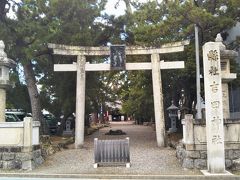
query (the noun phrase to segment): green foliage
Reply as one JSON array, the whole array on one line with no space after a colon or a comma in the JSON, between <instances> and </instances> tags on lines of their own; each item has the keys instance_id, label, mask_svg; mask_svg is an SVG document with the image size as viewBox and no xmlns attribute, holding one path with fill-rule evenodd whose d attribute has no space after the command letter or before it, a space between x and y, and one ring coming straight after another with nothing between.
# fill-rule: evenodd
<instances>
[{"instance_id":1,"label":"green foliage","mask_svg":"<svg viewBox=\"0 0 240 180\"><path fill-rule=\"evenodd\" d=\"M154 111L153 104L153 100L152 83L151 72L147 71L134 71L136 72L131 72L127 73L127 78L123 87L122 88L121 99L123 104L122 111L128 115L134 115L136 119L141 120L150 121Z\"/></svg>"},{"instance_id":2,"label":"green foliage","mask_svg":"<svg viewBox=\"0 0 240 180\"><path fill-rule=\"evenodd\" d=\"M169 106L172 98L175 102L178 102L180 90L184 89L189 103L189 107L191 106L191 102L196 99L195 80L196 68L195 61L194 32L194 23L199 27L200 47L207 41L213 41L219 32L223 33L233 26L239 18L239 0L223 1L196 1L193 5L193 1L183 0L185 1L171 1L163 3L158 3L155 1L150 2L140 5L134 13L132 17L133 23L126 27L127 29L132 32L134 41L133 44L158 47L165 43L187 39L190 39L190 45L186 47L183 53L178 53L162 55L161 58L166 61L181 60L185 61L185 69L181 70L162 70L163 88L165 109ZM137 102L138 97L143 97L141 89L128 88L124 94L128 96L129 101L136 101L133 107L127 100L126 105L123 103L124 111L129 113L144 112L144 108L132 109L138 107L145 100ZM143 77L139 73L138 81L144 82ZM151 82L150 80L145 84L150 87ZM202 58L200 48L200 61ZM202 62L200 62L201 66L202 68ZM152 97L148 95L147 98Z\"/></svg>"},{"instance_id":3,"label":"green foliage","mask_svg":"<svg viewBox=\"0 0 240 180\"><path fill-rule=\"evenodd\" d=\"M206 41L213 41L217 33L224 33L236 23L239 19L240 11L239 13L240 0L198 1L186 0L180 1L157 3L157 1L150 1L144 4L134 3L129 0L124 0L128 7L126 15L118 17L110 16L101 13L105 5L107 0L23 0L22 2L14 4L17 19L10 19L6 14L5 4L12 0L4 0L0 6L0 34L1 38L5 43L8 56L23 65L31 61L33 65L34 75L37 79L37 84L42 84L40 96L43 107L58 116L62 113L67 115L75 111L76 77L76 73L66 72L53 72L53 64L62 63L71 63L76 62L76 57L53 56L47 47L47 43L51 43L82 46L105 46L108 42L115 44L137 45L159 47L165 43L189 39L190 43L183 53L178 53L161 55L161 59L168 61L174 61L181 60L185 61L185 69L179 70L162 70L164 100L165 108L169 105L172 99L178 102L180 90L184 88L190 103L195 97L195 59L194 36L194 24L198 24L200 39L200 48ZM153 101L151 72L112 72L108 73L96 72L87 73L86 94L86 114L93 111L98 112L101 105L111 101L121 100L123 104L122 112L146 120L150 120L153 116ZM18 107L26 105L25 109L28 109L26 86L20 83L9 93L8 100L9 107ZM150 56L134 56L127 59L128 62L150 62ZM94 63L107 61L106 59L89 57L87 61ZM234 48L239 47L239 42L238 40L229 46ZM132 14L130 4L135 6L136 10ZM24 94L18 97L17 92ZM15 104L14 99L17 99Z\"/></svg>"},{"instance_id":4,"label":"green foliage","mask_svg":"<svg viewBox=\"0 0 240 180\"><path fill-rule=\"evenodd\" d=\"M15 87L10 89L9 90L7 93L7 101L6 108L11 109L11 108L16 109L23 109L27 112L31 112L30 100L29 99L27 88L25 85L18 83L16 83Z\"/></svg>"},{"instance_id":5,"label":"green foliage","mask_svg":"<svg viewBox=\"0 0 240 180\"><path fill-rule=\"evenodd\" d=\"M96 22L96 18L100 17L100 13L103 8L106 1L98 1L94 0L90 1L67 0L61 0L59 1L50 1L49 5L51 9L48 16L54 19L59 23L56 29L55 27L56 34L47 42L62 44L84 46L90 46L106 44L108 37L104 35L104 26L100 23ZM43 85L41 95L41 97L44 103L44 107L58 116L62 113L67 116L75 111L76 83L76 73L67 72L65 73L62 72L58 73L53 71L53 64L62 63L71 63L76 62L76 57L72 57L52 56L50 61L38 61L40 69L44 75L39 82ZM104 93L104 86L101 81L101 73L88 73L86 79L86 115L93 111L97 112L104 98L103 91ZM99 62L104 60L102 59L96 59L90 58L86 60L92 62L98 61Z\"/></svg>"}]
</instances>

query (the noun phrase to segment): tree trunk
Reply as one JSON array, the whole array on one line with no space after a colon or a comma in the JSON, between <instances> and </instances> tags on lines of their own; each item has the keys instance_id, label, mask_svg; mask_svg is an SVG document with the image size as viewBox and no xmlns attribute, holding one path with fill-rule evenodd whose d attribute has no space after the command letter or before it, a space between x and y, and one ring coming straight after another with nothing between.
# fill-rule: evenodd
<instances>
[{"instance_id":1,"label":"tree trunk","mask_svg":"<svg viewBox=\"0 0 240 180\"><path fill-rule=\"evenodd\" d=\"M6 0L1 0L0 7L0 19L3 20L6 16L6 11L7 13L6 8L7 3L9 5L8 1Z\"/></svg>"},{"instance_id":2,"label":"tree trunk","mask_svg":"<svg viewBox=\"0 0 240 180\"><path fill-rule=\"evenodd\" d=\"M38 121L39 121L41 125L40 128L40 133L41 135L45 134L49 134L49 129L45 119L43 117L41 110L40 96L39 95L36 84L36 81L31 61L28 61L27 63L23 65L24 69L25 80L26 80L28 91L31 103L31 107L32 111L33 120Z\"/></svg>"},{"instance_id":3,"label":"tree trunk","mask_svg":"<svg viewBox=\"0 0 240 180\"><path fill-rule=\"evenodd\" d=\"M126 6L126 10L127 14L130 14L128 15L132 14L132 10L130 0L124 0Z\"/></svg>"}]
</instances>

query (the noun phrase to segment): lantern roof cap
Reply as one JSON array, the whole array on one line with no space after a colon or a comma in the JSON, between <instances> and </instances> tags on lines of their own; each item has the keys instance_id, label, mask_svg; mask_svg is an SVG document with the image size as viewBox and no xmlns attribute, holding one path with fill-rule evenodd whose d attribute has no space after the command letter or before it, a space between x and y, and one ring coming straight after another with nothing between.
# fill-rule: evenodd
<instances>
[{"instance_id":1,"label":"lantern roof cap","mask_svg":"<svg viewBox=\"0 0 240 180\"><path fill-rule=\"evenodd\" d=\"M171 104L172 102L171 106L168 107L167 110L178 110L179 108L178 107L174 105L174 101L172 99Z\"/></svg>"},{"instance_id":2,"label":"lantern roof cap","mask_svg":"<svg viewBox=\"0 0 240 180\"><path fill-rule=\"evenodd\" d=\"M0 42L0 66L14 67L16 66L16 62L13 60L9 58L7 58L7 55L4 51L5 45L3 41L1 39Z\"/></svg>"}]
</instances>

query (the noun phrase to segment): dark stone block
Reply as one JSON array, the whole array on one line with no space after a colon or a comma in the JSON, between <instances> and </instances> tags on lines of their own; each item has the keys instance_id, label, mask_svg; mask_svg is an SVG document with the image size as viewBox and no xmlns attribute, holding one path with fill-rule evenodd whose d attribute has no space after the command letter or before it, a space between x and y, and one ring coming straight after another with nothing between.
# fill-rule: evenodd
<instances>
[{"instance_id":1,"label":"dark stone block","mask_svg":"<svg viewBox=\"0 0 240 180\"><path fill-rule=\"evenodd\" d=\"M232 168L237 171L239 171L240 169L240 159L235 159L237 160L233 160L232 163Z\"/></svg>"},{"instance_id":2,"label":"dark stone block","mask_svg":"<svg viewBox=\"0 0 240 180\"><path fill-rule=\"evenodd\" d=\"M35 159L34 160L36 166L40 165L44 162L44 158L43 160L42 156L39 157Z\"/></svg>"},{"instance_id":3,"label":"dark stone block","mask_svg":"<svg viewBox=\"0 0 240 180\"><path fill-rule=\"evenodd\" d=\"M199 152L200 151L186 151L186 157L196 159L200 158L201 156Z\"/></svg>"},{"instance_id":4,"label":"dark stone block","mask_svg":"<svg viewBox=\"0 0 240 180\"><path fill-rule=\"evenodd\" d=\"M207 151L200 151L201 159L207 159Z\"/></svg>"},{"instance_id":5,"label":"dark stone block","mask_svg":"<svg viewBox=\"0 0 240 180\"><path fill-rule=\"evenodd\" d=\"M193 159L188 158L184 158L186 159L183 159L183 165L182 163L183 168L192 169L194 168L194 163Z\"/></svg>"},{"instance_id":6,"label":"dark stone block","mask_svg":"<svg viewBox=\"0 0 240 180\"><path fill-rule=\"evenodd\" d=\"M10 170L15 169L21 169L22 165L21 161L19 160L14 160L12 161L6 161L5 164L6 162L5 168Z\"/></svg>"},{"instance_id":7,"label":"dark stone block","mask_svg":"<svg viewBox=\"0 0 240 180\"><path fill-rule=\"evenodd\" d=\"M205 169L207 166L207 160L203 159L198 159L194 160L194 167L198 169Z\"/></svg>"},{"instance_id":8,"label":"dark stone block","mask_svg":"<svg viewBox=\"0 0 240 180\"><path fill-rule=\"evenodd\" d=\"M14 165L14 169L21 169L22 167L22 162L19 160L15 160L12 162Z\"/></svg>"},{"instance_id":9,"label":"dark stone block","mask_svg":"<svg viewBox=\"0 0 240 180\"><path fill-rule=\"evenodd\" d=\"M229 150L226 150L225 148L225 159L229 159Z\"/></svg>"},{"instance_id":10,"label":"dark stone block","mask_svg":"<svg viewBox=\"0 0 240 180\"><path fill-rule=\"evenodd\" d=\"M20 147L10 147L9 150L9 152L16 152L14 153L18 152L21 152L22 150L22 148Z\"/></svg>"},{"instance_id":11,"label":"dark stone block","mask_svg":"<svg viewBox=\"0 0 240 180\"><path fill-rule=\"evenodd\" d=\"M15 159L18 160L24 161L31 160L33 156L32 153L33 152L28 152L30 153L16 153Z\"/></svg>"},{"instance_id":12,"label":"dark stone block","mask_svg":"<svg viewBox=\"0 0 240 180\"><path fill-rule=\"evenodd\" d=\"M228 159L227 160L226 158L225 163L226 168L231 168L233 164L232 160Z\"/></svg>"},{"instance_id":13,"label":"dark stone block","mask_svg":"<svg viewBox=\"0 0 240 180\"><path fill-rule=\"evenodd\" d=\"M17 152L21 152L22 151L22 147L0 147L0 152L15 152L13 153Z\"/></svg>"},{"instance_id":14,"label":"dark stone block","mask_svg":"<svg viewBox=\"0 0 240 180\"><path fill-rule=\"evenodd\" d=\"M1 147L0 150L0 152L9 152L9 148L7 147Z\"/></svg>"},{"instance_id":15,"label":"dark stone block","mask_svg":"<svg viewBox=\"0 0 240 180\"><path fill-rule=\"evenodd\" d=\"M176 155L177 157L180 161L181 163L183 160L186 156L186 150L181 146L177 146L176 151Z\"/></svg>"},{"instance_id":16,"label":"dark stone block","mask_svg":"<svg viewBox=\"0 0 240 180\"><path fill-rule=\"evenodd\" d=\"M240 150L234 150L230 149L232 150L228 150L228 157L231 161L232 160L240 158Z\"/></svg>"},{"instance_id":17,"label":"dark stone block","mask_svg":"<svg viewBox=\"0 0 240 180\"><path fill-rule=\"evenodd\" d=\"M8 153L4 152L3 154L2 152L2 160L6 161L13 160L15 157L15 153Z\"/></svg>"},{"instance_id":18,"label":"dark stone block","mask_svg":"<svg viewBox=\"0 0 240 180\"><path fill-rule=\"evenodd\" d=\"M40 145L33 145L33 151L41 149Z\"/></svg>"},{"instance_id":19,"label":"dark stone block","mask_svg":"<svg viewBox=\"0 0 240 180\"><path fill-rule=\"evenodd\" d=\"M41 150L40 149L38 150L33 151L33 158L39 158L41 155Z\"/></svg>"}]
</instances>

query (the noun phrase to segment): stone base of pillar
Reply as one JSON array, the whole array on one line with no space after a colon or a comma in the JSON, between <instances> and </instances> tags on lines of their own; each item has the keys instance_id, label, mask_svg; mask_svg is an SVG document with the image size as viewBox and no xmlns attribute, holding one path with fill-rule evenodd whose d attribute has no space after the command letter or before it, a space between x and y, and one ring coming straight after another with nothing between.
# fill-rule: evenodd
<instances>
[{"instance_id":1,"label":"stone base of pillar","mask_svg":"<svg viewBox=\"0 0 240 180\"><path fill-rule=\"evenodd\" d=\"M83 149L84 147L84 145L82 144L75 143L75 149Z\"/></svg>"},{"instance_id":2,"label":"stone base of pillar","mask_svg":"<svg viewBox=\"0 0 240 180\"><path fill-rule=\"evenodd\" d=\"M169 128L168 133L173 133L177 132L177 128Z\"/></svg>"},{"instance_id":3,"label":"stone base of pillar","mask_svg":"<svg viewBox=\"0 0 240 180\"><path fill-rule=\"evenodd\" d=\"M211 173L207 170L200 170L204 176L232 176L233 174L228 171L226 171L223 173Z\"/></svg>"},{"instance_id":4,"label":"stone base of pillar","mask_svg":"<svg viewBox=\"0 0 240 180\"><path fill-rule=\"evenodd\" d=\"M61 135L66 136L73 136L74 134L75 133L71 130L67 130L63 131L63 134Z\"/></svg>"}]
</instances>

